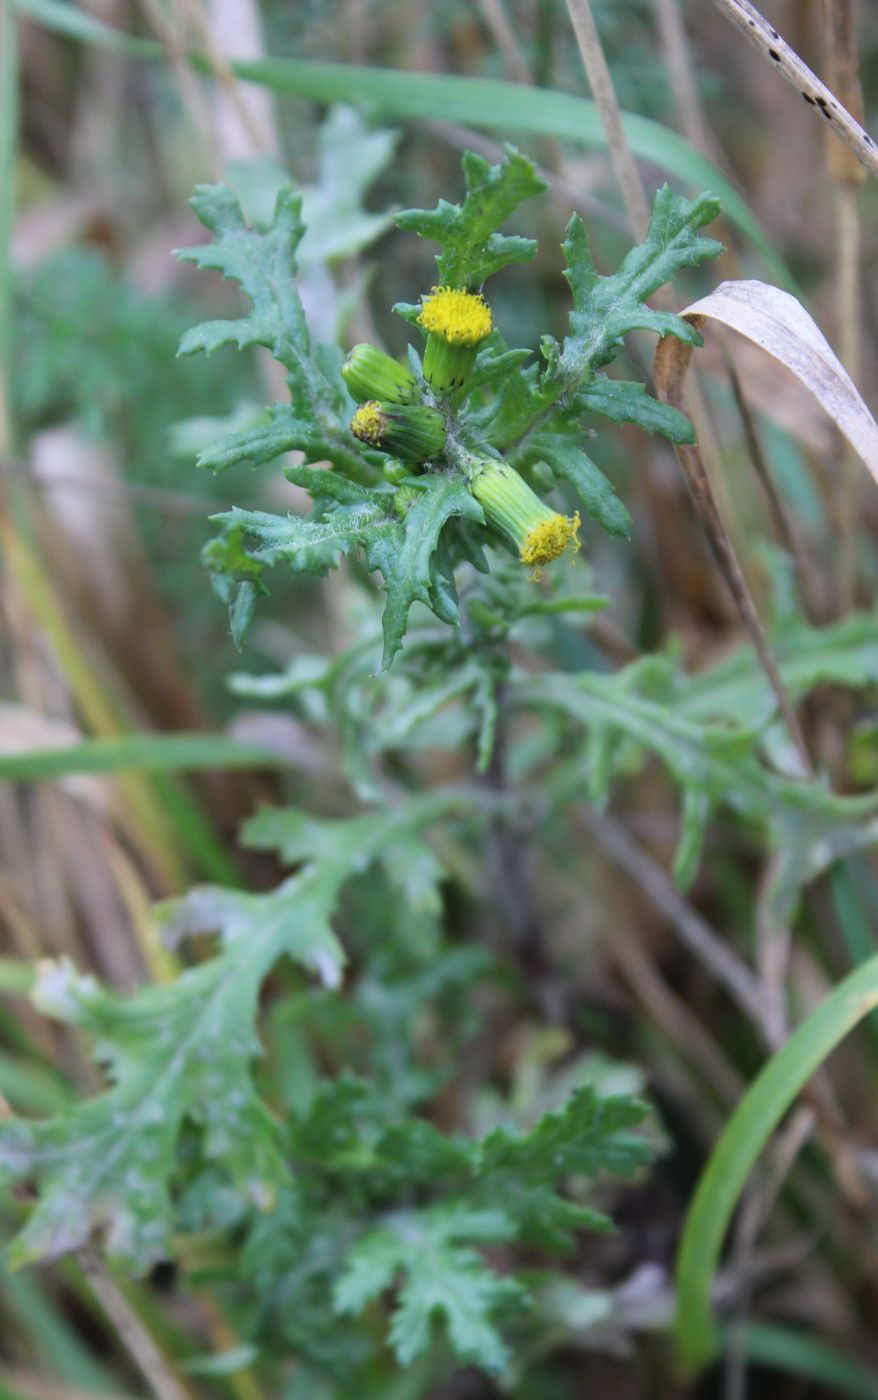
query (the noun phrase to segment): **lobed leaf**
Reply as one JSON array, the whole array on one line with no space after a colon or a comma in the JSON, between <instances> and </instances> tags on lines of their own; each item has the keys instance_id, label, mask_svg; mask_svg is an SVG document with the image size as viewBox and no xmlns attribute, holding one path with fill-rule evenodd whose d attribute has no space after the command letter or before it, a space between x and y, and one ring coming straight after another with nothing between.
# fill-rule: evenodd
<instances>
[{"instance_id":1,"label":"lobed leaf","mask_svg":"<svg viewBox=\"0 0 878 1400\"><path fill-rule=\"evenodd\" d=\"M44 1121L7 1120L0 1125L0 1175L5 1181L32 1180L39 1184L39 1200L10 1250L14 1264L52 1257L80 1247L95 1227L105 1229L108 1251L139 1273L169 1253L178 1144L185 1122L200 1129L203 1161L222 1165L242 1199L267 1210L287 1176L276 1122L251 1082L250 1064L260 1050L254 1027L261 984L280 957L289 957L329 986L338 986L346 956L330 924L343 885L392 844L410 845L419 829L461 798L435 794L407 809L377 811L353 823L324 824L319 852L274 891L260 895L222 888L197 888L164 909L164 933L169 943L216 932L221 944L215 955L168 985L143 989L132 999L100 987L92 977L79 977L68 962L45 964L33 995L39 1009L90 1034L109 1081L107 1090Z\"/></svg>"},{"instance_id":2,"label":"lobed leaf","mask_svg":"<svg viewBox=\"0 0 878 1400\"><path fill-rule=\"evenodd\" d=\"M451 517L460 516L477 523L483 523L484 517L480 506L468 490L460 474L434 472L425 477L423 490L406 514L404 540L385 574L387 601L383 617L384 647L382 669L388 668L401 647L411 606L418 601L437 611L437 591L441 586L436 573L435 558L442 528ZM446 620L456 620L456 604L452 614L446 609Z\"/></svg>"},{"instance_id":3,"label":"lobed leaf","mask_svg":"<svg viewBox=\"0 0 878 1400\"><path fill-rule=\"evenodd\" d=\"M523 201L542 192L548 186L537 174L532 163L512 146L506 144L504 163L492 166L480 156L470 151L464 152L463 163L467 194L462 206L441 200L434 211L408 210L396 214L396 222L402 229L440 243L443 249L437 256L440 284L477 291L486 279L504 266L529 260L537 248L532 239L501 235L496 231Z\"/></svg>"},{"instance_id":4,"label":"lobed leaf","mask_svg":"<svg viewBox=\"0 0 878 1400\"><path fill-rule=\"evenodd\" d=\"M660 336L670 335L695 346L702 342L691 324L668 312L655 310L646 305L647 299L684 269L718 256L723 245L699 235L699 230L717 216L720 202L707 194L691 200L673 194L667 185L658 191L644 242L630 251L616 274L601 277L594 265L584 224L576 213L571 219L564 248L568 264L565 274L573 295L569 334L564 341L557 364L549 370L549 378L568 388L580 383L589 373L611 362L625 335L634 330L649 330Z\"/></svg>"}]
</instances>

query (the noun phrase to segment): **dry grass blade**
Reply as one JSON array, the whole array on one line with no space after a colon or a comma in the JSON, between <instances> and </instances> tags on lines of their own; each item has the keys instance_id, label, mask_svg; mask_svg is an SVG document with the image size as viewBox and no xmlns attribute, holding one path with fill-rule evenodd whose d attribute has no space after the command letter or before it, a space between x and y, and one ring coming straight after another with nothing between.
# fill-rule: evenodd
<instances>
[{"instance_id":1,"label":"dry grass blade","mask_svg":"<svg viewBox=\"0 0 878 1400\"><path fill-rule=\"evenodd\" d=\"M643 237L649 222L649 209L642 182L623 127L621 115L612 80L588 0L567 0L568 8L582 59L607 137L613 164L633 230L639 239Z\"/></svg>"},{"instance_id":2,"label":"dry grass blade","mask_svg":"<svg viewBox=\"0 0 878 1400\"><path fill-rule=\"evenodd\" d=\"M690 492L715 558L746 628L777 700L782 715L796 746L804 774L811 775L813 768L801 728L776 664L754 601L723 518L698 446L679 445L675 450ZM670 336L659 343L654 363L654 381L659 398L684 411L683 384L691 357L692 349Z\"/></svg>"},{"instance_id":3,"label":"dry grass blade","mask_svg":"<svg viewBox=\"0 0 878 1400\"><path fill-rule=\"evenodd\" d=\"M794 297L778 288L753 280L723 283L706 297L690 305L682 314L700 330L706 320L716 321L743 335L785 366L795 375L831 418L860 457L872 476L878 481L878 425L840 361L809 314ZM663 341L656 353L656 373L666 363L669 347ZM687 367L692 351L684 348Z\"/></svg>"},{"instance_id":4,"label":"dry grass blade","mask_svg":"<svg viewBox=\"0 0 878 1400\"><path fill-rule=\"evenodd\" d=\"M778 32L748 0L713 0L719 9L738 27L745 36L772 64L786 81L797 89L806 102L822 115L836 135L872 174L878 176L878 148L875 141L833 93L815 74Z\"/></svg>"},{"instance_id":5,"label":"dry grass blade","mask_svg":"<svg viewBox=\"0 0 878 1400\"><path fill-rule=\"evenodd\" d=\"M724 282L713 293L686 308L683 314L699 331L710 319L739 332L788 368L823 407L878 481L878 425L819 329L797 300L782 290L756 281ZM715 555L780 704L807 771L810 766L798 722L781 681L757 611L723 521L698 447L682 446L675 449ZM657 393L662 400L682 408L684 399L683 388L693 349L669 337L661 341L655 354L654 375Z\"/></svg>"},{"instance_id":6,"label":"dry grass blade","mask_svg":"<svg viewBox=\"0 0 878 1400\"><path fill-rule=\"evenodd\" d=\"M146 1381L157 1400L191 1400L192 1391L177 1376L148 1330L115 1283L104 1264L92 1249L80 1250L79 1263L95 1296L116 1330L117 1336Z\"/></svg>"}]
</instances>

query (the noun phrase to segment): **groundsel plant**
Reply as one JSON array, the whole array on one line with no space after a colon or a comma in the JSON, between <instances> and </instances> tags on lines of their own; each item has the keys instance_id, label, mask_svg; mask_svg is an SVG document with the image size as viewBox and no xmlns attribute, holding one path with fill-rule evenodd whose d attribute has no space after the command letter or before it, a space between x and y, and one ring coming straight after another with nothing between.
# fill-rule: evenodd
<instances>
[{"instance_id":1,"label":"groundsel plant","mask_svg":"<svg viewBox=\"0 0 878 1400\"><path fill-rule=\"evenodd\" d=\"M790 907L800 870L817 873L817 850L856 844L856 813L825 794L776 777L686 711L671 663L652 666L649 695L638 694L641 675L518 674L509 657L513 632L542 645L554 615L602 606L603 599L553 593L552 575L578 554L583 520L624 538L629 515L584 447L596 415L689 443L694 431L686 416L605 371L631 330L699 343L691 324L647 302L662 285L720 252L700 231L717 213L717 201L658 191L647 236L611 277L597 274L581 219L572 217L563 247L573 306L565 339L541 338L541 360L506 343L490 306L490 277L533 256L534 241L498 231L521 204L545 189L530 162L511 147L499 166L466 154L464 202L397 214L399 228L439 245L436 279L396 309L412 329L405 363L366 343L343 353L312 341L296 286L296 249L304 233L298 193L281 189L270 226L248 226L235 195L222 185L200 187L192 204L213 240L179 255L239 283L253 306L241 319L207 322L184 335L180 354L264 345L286 371L290 397L256 425L219 439L199 457L210 471L284 461L283 475L313 499L308 515L233 509L220 514L203 558L242 647L272 569L323 576L345 557L379 577L384 599L379 639L366 632L341 658L309 658L280 677L237 678L237 692L283 700L340 737L352 811L339 817L268 807L246 822L242 844L274 855L291 873L272 891L201 887L159 911L166 943L199 954L174 981L125 997L61 962L42 968L33 997L39 1009L91 1036L108 1083L101 1092L48 1120L0 1123L0 1166L7 1180L30 1183L35 1197L10 1253L15 1265L79 1250L96 1231L112 1259L139 1273L168 1258L214 1280L248 1356L280 1368L293 1357L324 1395L388 1396L396 1367L419 1367L419 1395L464 1363L506 1376L555 1343L583 1290L548 1258L573 1249L579 1233L612 1228L590 1197L596 1176L629 1176L648 1161L641 1102L626 1093L604 1093L587 1073L526 1116L496 1094L449 1132L440 1108L476 1026L471 990L499 972L460 910L497 892L464 890L465 852L507 839L520 796L496 781L433 787L417 761L424 733L459 754L475 739L474 767L486 771L498 757L498 717L525 709L542 716L544 738L530 756L546 768L545 811L575 789L601 796L616 770L656 751L685 792L679 878L691 878L706 817L740 788L739 810L782 848L786 817L799 845L777 868Z\"/></svg>"}]
</instances>

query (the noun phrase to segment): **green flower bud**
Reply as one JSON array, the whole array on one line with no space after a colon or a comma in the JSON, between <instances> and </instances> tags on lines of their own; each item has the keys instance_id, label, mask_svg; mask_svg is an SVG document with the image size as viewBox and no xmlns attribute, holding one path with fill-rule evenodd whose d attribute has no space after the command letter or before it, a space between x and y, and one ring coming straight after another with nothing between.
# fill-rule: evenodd
<instances>
[{"instance_id":1,"label":"green flower bud","mask_svg":"<svg viewBox=\"0 0 878 1400\"><path fill-rule=\"evenodd\" d=\"M360 403L376 400L398 403L410 401L417 393L418 383L414 376L394 359L378 348L366 343L360 343L351 350L343 362L341 374L353 398Z\"/></svg>"},{"instance_id":2,"label":"green flower bud","mask_svg":"<svg viewBox=\"0 0 878 1400\"><path fill-rule=\"evenodd\" d=\"M412 466L398 459L390 458L383 464L383 475L388 482L398 486L412 475Z\"/></svg>"},{"instance_id":3,"label":"green flower bud","mask_svg":"<svg viewBox=\"0 0 878 1400\"><path fill-rule=\"evenodd\" d=\"M393 500L396 513L404 518L414 503L422 496L422 492L416 487L410 486L401 486L394 496Z\"/></svg>"},{"instance_id":4,"label":"green flower bud","mask_svg":"<svg viewBox=\"0 0 878 1400\"><path fill-rule=\"evenodd\" d=\"M443 417L436 409L420 404L396 404L372 400L358 409L351 422L351 430L356 437L372 446L411 462L420 463L435 459L444 449L446 433Z\"/></svg>"},{"instance_id":5,"label":"green flower bud","mask_svg":"<svg viewBox=\"0 0 878 1400\"><path fill-rule=\"evenodd\" d=\"M470 491L482 506L489 524L511 542L518 551L520 561L536 570L558 558L571 545L578 550L579 513L566 517L552 511L510 465L499 459L472 457L466 467Z\"/></svg>"},{"instance_id":6,"label":"green flower bud","mask_svg":"<svg viewBox=\"0 0 878 1400\"><path fill-rule=\"evenodd\" d=\"M428 334L423 364L425 377L436 394L446 394L462 386L472 369L479 345L491 332L493 324L490 309L481 294L445 287L434 287L429 297L424 299L418 322Z\"/></svg>"}]
</instances>

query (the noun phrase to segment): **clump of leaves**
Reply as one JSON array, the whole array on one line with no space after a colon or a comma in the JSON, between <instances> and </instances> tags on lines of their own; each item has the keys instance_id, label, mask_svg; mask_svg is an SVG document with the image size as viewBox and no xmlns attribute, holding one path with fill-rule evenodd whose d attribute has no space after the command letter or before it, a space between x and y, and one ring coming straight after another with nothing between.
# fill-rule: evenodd
<instances>
[{"instance_id":1,"label":"clump of leaves","mask_svg":"<svg viewBox=\"0 0 878 1400\"><path fill-rule=\"evenodd\" d=\"M270 566L281 564L294 573L324 574L346 554L361 553L368 569L380 573L386 594L383 666L389 666L402 645L412 605L423 603L448 625L460 622L454 569L462 561L486 570L484 546L504 544L472 488L472 463L505 460L527 478L539 474L572 487L581 506L610 534L627 535L629 518L609 482L582 448L589 414L638 425L677 442L692 441L692 426L680 412L651 398L642 384L611 380L603 373L628 331L646 329L697 344L699 336L687 321L647 307L647 299L681 270L717 255L720 245L698 234L719 208L708 195L693 201L660 190L645 243L631 252L616 275L600 277L593 264L583 223L574 215L564 247L573 299L569 333L561 345L543 337L544 366L524 366L530 352L508 348L498 329L485 336L471 372L451 393L438 395L413 347L409 359L418 402L443 414L444 448L403 477L387 480L385 454L354 436L348 426L356 408L340 376L338 354L312 345L295 285L295 250L304 234L299 197L290 189L279 194L272 227L264 234L248 228L232 192L217 186L201 188L192 204L215 240L180 256L240 282L252 303L252 312L239 320L207 323L184 335L180 353L212 352L222 345L265 344L286 370L292 403L273 407L269 425L222 438L199 457L200 465L218 472L243 461L262 466L294 450L308 462L329 461L333 469L287 465L287 478L311 493L315 507L308 518L234 509L216 518L222 529L204 556L220 594L229 602L234 637L243 642ZM504 164L492 167L471 153L463 160L468 194L461 207L442 201L434 211L406 211L396 217L401 227L441 244L437 262L442 287L473 298L493 273L533 256L533 241L496 232L518 205L544 188L527 160L510 147ZM402 303L397 309L417 327L421 307Z\"/></svg>"},{"instance_id":2,"label":"clump of leaves","mask_svg":"<svg viewBox=\"0 0 878 1400\"><path fill-rule=\"evenodd\" d=\"M216 936L213 951L170 984L123 998L63 964L44 968L34 997L43 1010L91 1036L109 1083L103 1092L53 1119L0 1124L0 1168L7 1180L34 1183L37 1200L11 1251L17 1264L77 1249L98 1228L111 1254L140 1272L174 1251L177 1233L225 1240L233 1261L242 1250L243 1277L230 1265L227 1286L247 1341L276 1357L292 1352L353 1382L382 1348L368 1323L351 1339L349 1320L389 1300L387 1340L403 1365L431 1352L436 1322L458 1360L496 1371L508 1364L505 1328L531 1297L519 1271L524 1252L563 1253L581 1230L607 1230L611 1222L588 1201L588 1183L601 1173L627 1176L646 1160L642 1105L627 1096L603 1097L587 1085L526 1129L513 1120L481 1137L439 1130L431 1108L438 1085L454 1074L455 1032L441 1035L450 1057L441 1065L422 1063L418 1028L425 1007L433 1014L489 971L446 932L445 900L457 870L453 842L477 847L515 801L491 790L387 784L353 725L350 751L360 748L356 781L370 808L346 819L320 820L286 808L260 813L244 828L244 843L275 853L293 872L268 894L198 888L162 912L164 937L184 949L195 936ZM564 249L574 306L564 342L543 338L543 365L503 342L481 292L486 278L533 255L533 242L499 232L508 216L543 188L528 160L510 148L498 167L467 154L465 202L397 216L401 227L438 243L440 289L399 310L429 341L423 362L413 347L407 367L386 369L382 384L401 384L401 403L368 402L360 419L336 350L313 343L296 286L296 252L304 233L299 195L282 188L269 227L248 227L236 197L224 186L201 187L192 203L214 240L181 256L240 283L252 305L243 318L204 323L183 336L181 354L262 344L285 368L291 403L273 407L268 422L222 438L199 458L212 471L300 454L284 475L314 499L309 516L230 509L204 558L242 642L271 566L323 576L348 554L382 577L382 666L390 668L408 633L407 675L383 749L416 744L418 726L449 699L473 698L480 717L479 765L489 762L501 688L527 704L527 686L510 668L505 642L513 625L603 602L540 594L522 563L542 563L516 542L536 530L568 547L576 528L533 490L573 489L579 507L612 535L627 533L627 513L582 446L590 414L690 441L689 420L650 397L642 385L607 379L604 371L630 329L698 339L688 323L645 303L675 273L715 255L719 246L700 236L717 203L659 192L646 240L611 277L596 273L581 220L572 219ZM260 1067L259 1013L269 975L285 982L298 1031L291 1041L309 1088ZM337 1044L356 1043L358 1077L343 1064L321 1066L306 1046L328 1015ZM364 680L345 657L322 678L330 723L338 678ZM460 604L454 575L460 564L481 581ZM575 693L549 689L546 708L575 712ZM432 826L443 829L441 860L425 838ZM446 694L435 698L433 675L445 670ZM440 291L442 316L424 314Z\"/></svg>"}]
</instances>

